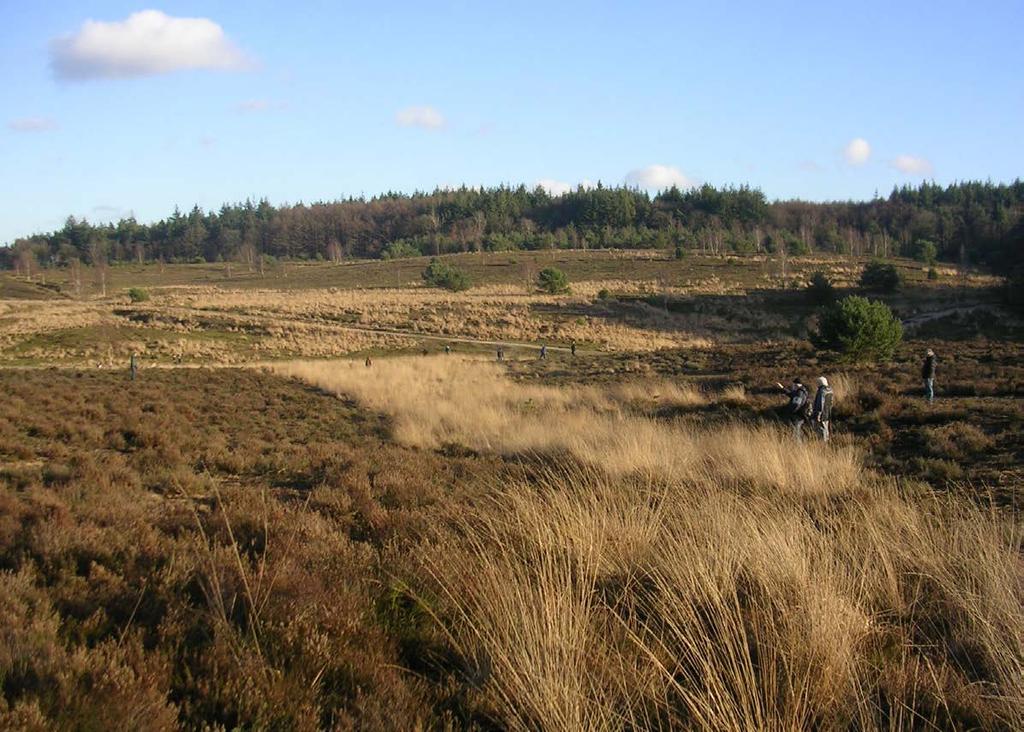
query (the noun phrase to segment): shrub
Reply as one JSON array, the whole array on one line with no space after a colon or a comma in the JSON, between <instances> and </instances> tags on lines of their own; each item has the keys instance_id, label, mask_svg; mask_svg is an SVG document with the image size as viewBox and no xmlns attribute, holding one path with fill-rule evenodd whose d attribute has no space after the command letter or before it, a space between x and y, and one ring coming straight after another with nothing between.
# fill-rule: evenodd
<instances>
[{"instance_id":1,"label":"shrub","mask_svg":"<svg viewBox=\"0 0 1024 732\"><path fill-rule=\"evenodd\" d=\"M810 254L810 249L804 240L796 235L791 234L786 237L784 245L787 249L788 253L793 256L804 256Z\"/></svg>"},{"instance_id":2,"label":"shrub","mask_svg":"<svg viewBox=\"0 0 1024 732\"><path fill-rule=\"evenodd\" d=\"M822 314L817 335L814 340L818 347L836 351L853 360L878 360L891 358L903 335L902 325L889 308L883 303L856 296L850 296L828 307Z\"/></svg>"},{"instance_id":3,"label":"shrub","mask_svg":"<svg viewBox=\"0 0 1024 732\"><path fill-rule=\"evenodd\" d=\"M895 292L901 284L901 277L894 265L877 260L869 263L865 268L860 279L860 284L864 289L879 292Z\"/></svg>"},{"instance_id":4,"label":"shrub","mask_svg":"<svg viewBox=\"0 0 1024 732\"><path fill-rule=\"evenodd\" d=\"M547 267L540 272L538 276L538 287L542 290L550 294L556 294L568 292L569 288L568 279L564 272L557 268L553 267Z\"/></svg>"},{"instance_id":5,"label":"shrub","mask_svg":"<svg viewBox=\"0 0 1024 732\"><path fill-rule=\"evenodd\" d=\"M808 299L815 305L826 305L832 303L835 298L835 292L834 287L825 273L817 270L811 277L807 290Z\"/></svg>"},{"instance_id":6,"label":"shrub","mask_svg":"<svg viewBox=\"0 0 1024 732\"><path fill-rule=\"evenodd\" d=\"M610 291L606 288L602 288L597 294L597 298L600 300L609 300L612 296Z\"/></svg>"},{"instance_id":7,"label":"shrub","mask_svg":"<svg viewBox=\"0 0 1024 732\"><path fill-rule=\"evenodd\" d=\"M928 265L933 265L937 257L937 247L935 243L926 239L919 239L914 242L913 251L913 258Z\"/></svg>"},{"instance_id":8,"label":"shrub","mask_svg":"<svg viewBox=\"0 0 1024 732\"><path fill-rule=\"evenodd\" d=\"M682 243L677 243L674 248L674 258L679 261L685 257L685 250Z\"/></svg>"},{"instance_id":9,"label":"shrub","mask_svg":"<svg viewBox=\"0 0 1024 732\"><path fill-rule=\"evenodd\" d=\"M387 259L417 257L422 256L420 249L413 244L405 240L398 240L391 243L382 251L381 255L382 259Z\"/></svg>"},{"instance_id":10,"label":"shrub","mask_svg":"<svg viewBox=\"0 0 1024 732\"><path fill-rule=\"evenodd\" d=\"M927 275L927 280L938 280L939 276L937 271L934 266L928 268Z\"/></svg>"},{"instance_id":11,"label":"shrub","mask_svg":"<svg viewBox=\"0 0 1024 732\"><path fill-rule=\"evenodd\" d=\"M453 291L462 291L470 288L470 281L468 275L462 270L455 266L442 261L436 258L432 258L422 274L422 278L429 286L446 289Z\"/></svg>"},{"instance_id":12,"label":"shrub","mask_svg":"<svg viewBox=\"0 0 1024 732\"><path fill-rule=\"evenodd\" d=\"M128 295L132 303L145 302L149 300L150 296L147 290L141 288L133 287L128 290Z\"/></svg>"}]
</instances>

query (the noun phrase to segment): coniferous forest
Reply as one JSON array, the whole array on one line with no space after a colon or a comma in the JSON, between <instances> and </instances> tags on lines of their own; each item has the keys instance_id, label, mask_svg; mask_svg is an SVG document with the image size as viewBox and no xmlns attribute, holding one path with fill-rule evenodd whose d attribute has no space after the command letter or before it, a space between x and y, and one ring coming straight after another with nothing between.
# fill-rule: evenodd
<instances>
[{"instance_id":1,"label":"coniferous forest","mask_svg":"<svg viewBox=\"0 0 1024 732\"><path fill-rule=\"evenodd\" d=\"M688 190L670 189L654 195L628 187L592 187L553 197L541 188L513 187L442 189L429 193L388 193L376 197L276 206L264 200L222 205L219 211L175 210L171 216L147 225L130 218L98 225L69 216L62 230L23 237L0 249L0 265L8 268L61 266L73 263L254 261L259 258L329 260L437 255L462 251L570 248L669 248L718 255L784 251L796 255L819 251L884 257L902 256L1014 268L1024 260L1024 180L1011 183L963 182L944 187L930 182L894 189L888 196L862 202L769 201L761 190L745 186L718 188L708 185Z\"/></svg>"}]
</instances>

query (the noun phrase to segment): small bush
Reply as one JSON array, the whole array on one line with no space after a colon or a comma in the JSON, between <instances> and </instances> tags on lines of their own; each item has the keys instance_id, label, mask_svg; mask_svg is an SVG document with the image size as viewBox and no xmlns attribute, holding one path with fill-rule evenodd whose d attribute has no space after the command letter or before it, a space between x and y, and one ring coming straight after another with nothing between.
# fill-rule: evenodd
<instances>
[{"instance_id":1,"label":"small bush","mask_svg":"<svg viewBox=\"0 0 1024 732\"><path fill-rule=\"evenodd\" d=\"M839 352L851 360L881 360L891 358L903 335L902 325L889 308L883 303L856 296L850 296L832 305L823 312L814 342L818 347Z\"/></svg>"},{"instance_id":2,"label":"small bush","mask_svg":"<svg viewBox=\"0 0 1024 732\"><path fill-rule=\"evenodd\" d=\"M937 271L934 266L928 268L927 275L927 279L933 281L938 280L939 276Z\"/></svg>"},{"instance_id":3,"label":"small bush","mask_svg":"<svg viewBox=\"0 0 1024 732\"><path fill-rule=\"evenodd\" d=\"M436 258L432 258L422 274L422 279L430 286L445 289L456 292L465 290L470 287L470 281L468 275L462 270L455 266L442 261Z\"/></svg>"},{"instance_id":4,"label":"small bush","mask_svg":"<svg viewBox=\"0 0 1024 732\"><path fill-rule=\"evenodd\" d=\"M869 263L865 268L860 279L860 286L867 290L879 292L894 292L900 287L901 277L895 266L891 264L876 260Z\"/></svg>"},{"instance_id":5,"label":"small bush","mask_svg":"<svg viewBox=\"0 0 1024 732\"><path fill-rule=\"evenodd\" d=\"M810 250L806 242L800 237L791 234L785 238L784 246L786 246L788 253L793 256L804 256L809 254Z\"/></svg>"},{"instance_id":6,"label":"small bush","mask_svg":"<svg viewBox=\"0 0 1024 732\"><path fill-rule=\"evenodd\" d=\"M807 296L811 303L815 305L826 305L832 303L835 299L835 290L833 285L825 273L817 270L811 277L807 290Z\"/></svg>"},{"instance_id":7,"label":"small bush","mask_svg":"<svg viewBox=\"0 0 1024 732\"><path fill-rule=\"evenodd\" d=\"M931 457L956 460L964 460L991 450L996 443L990 436L974 425L968 422L957 421L938 427L929 427L923 428L922 440L926 451Z\"/></svg>"},{"instance_id":8,"label":"small bush","mask_svg":"<svg viewBox=\"0 0 1024 732\"><path fill-rule=\"evenodd\" d=\"M409 258L422 256L420 249L413 244L404 240L398 240L391 243L381 252L381 259Z\"/></svg>"},{"instance_id":9,"label":"small bush","mask_svg":"<svg viewBox=\"0 0 1024 732\"><path fill-rule=\"evenodd\" d=\"M920 239L914 242L913 251L913 258L928 265L934 265L937 257L937 247L935 243L926 239Z\"/></svg>"},{"instance_id":10,"label":"small bush","mask_svg":"<svg viewBox=\"0 0 1024 732\"><path fill-rule=\"evenodd\" d=\"M604 301L608 300L612 298L611 292L607 288L603 288L597 292L597 299Z\"/></svg>"},{"instance_id":11,"label":"small bush","mask_svg":"<svg viewBox=\"0 0 1024 732\"><path fill-rule=\"evenodd\" d=\"M915 458L912 465L919 473L923 479L933 483L944 483L961 480L965 477L963 470L957 463L950 460L926 458Z\"/></svg>"},{"instance_id":12,"label":"small bush","mask_svg":"<svg viewBox=\"0 0 1024 732\"><path fill-rule=\"evenodd\" d=\"M553 267L547 267L540 272L538 276L538 287L542 290L550 294L557 294L569 292L569 286L568 279L564 272L557 268Z\"/></svg>"},{"instance_id":13,"label":"small bush","mask_svg":"<svg viewBox=\"0 0 1024 732\"><path fill-rule=\"evenodd\" d=\"M151 298L147 290L141 288L133 287L128 290L128 295L132 303L146 302Z\"/></svg>"}]
</instances>

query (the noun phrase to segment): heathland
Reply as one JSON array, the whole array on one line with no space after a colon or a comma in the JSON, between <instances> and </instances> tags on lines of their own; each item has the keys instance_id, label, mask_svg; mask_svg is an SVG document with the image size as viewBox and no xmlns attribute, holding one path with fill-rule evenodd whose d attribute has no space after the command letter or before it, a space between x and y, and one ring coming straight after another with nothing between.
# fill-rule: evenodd
<instances>
[{"instance_id":1,"label":"heathland","mask_svg":"<svg viewBox=\"0 0 1024 732\"><path fill-rule=\"evenodd\" d=\"M1024 724L1024 537L1019 510L1024 450L1024 327L1004 299L1003 279L983 271L894 259L902 284L888 293L862 291L863 258L833 254L710 256L666 250L465 253L444 259L465 272L472 287L459 293L423 286L425 259L56 267L0 278L0 691L0 727L16 729L1020 729ZM837 295L862 294L885 301L903 323L905 339L884 363L858 362L810 345L820 307L806 286L817 271L829 278ZM779 420L776 380L830 378L836 393L833 442L795 441ZM937 400L922 400L919 368L926 347L938 353ZM567 274L569 293L539 292L536 277L547 266ZM131 353L142 368L129 379Z\"/></svg>"}]
</instances>

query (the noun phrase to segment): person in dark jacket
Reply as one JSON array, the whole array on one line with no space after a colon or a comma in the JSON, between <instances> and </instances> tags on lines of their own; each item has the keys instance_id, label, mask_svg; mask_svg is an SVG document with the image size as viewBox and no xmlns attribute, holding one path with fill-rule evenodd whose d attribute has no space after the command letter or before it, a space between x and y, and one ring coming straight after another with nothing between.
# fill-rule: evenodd
<instances>
[{"instance_id":1,"label":"person in dark jacket","mask_svg":"<svg viewBox=\"0 0 1024 732\"><path fill-rule=\"evenodd\" d=\"M130 357L130 380L134 381L136 379L138 368L138 360L137 355L134 351Z\"/></svg>"},{"instance_id":2,"label":"person in dark jacket","mask_svg":"<svg viewBox=\"0 0 1024 732\"><path fill-rule=\"evenodd\" d=\"M935 363L935 355L932 349L928 348L922 367L922 377L925 396L928 402L932 403L934 399L934 384L936 364Z\"/></svg>"},{"instance_id":3,"label":"person in dark jacket","mask_svg":"<svg viewBox=\"0 0 1024 732\"><path fill-rule=\"evenodd\" d=\"M818 378L818 388L812 408L810 419L823 442L830 442L830 416L834 397L832 389L828 384L827 378L823 376Z\"/></svg>"},{"instance_id":4,"label":"person in dark jacket","mask_svg":"<svg viewBox=\"0 0 1024 732\"><path fill-rule=\"evenodd\" d=\"M808 416L810 405L809 391L799 378L794 378L790 388L785 387L779 381L775 385L787 396L788 401L784 409L785 416L792 426L795 439L799 442L803 440L803 428Z\"/></svg>"}]
</instances>

